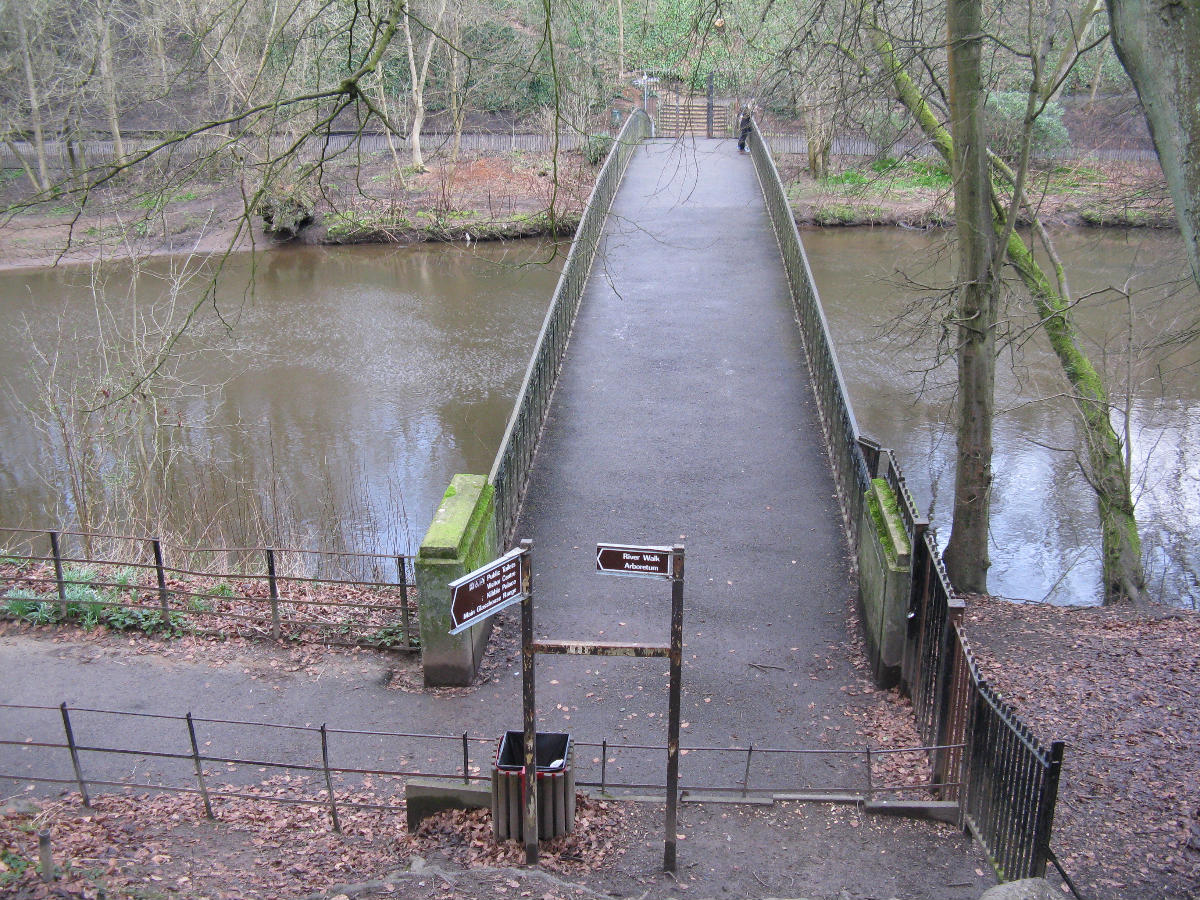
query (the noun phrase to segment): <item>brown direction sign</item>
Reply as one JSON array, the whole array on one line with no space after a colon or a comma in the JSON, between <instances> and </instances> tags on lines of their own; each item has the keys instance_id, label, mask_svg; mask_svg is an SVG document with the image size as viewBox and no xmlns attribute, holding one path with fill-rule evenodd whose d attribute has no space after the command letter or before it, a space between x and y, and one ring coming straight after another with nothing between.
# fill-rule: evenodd
<instances>
[{"instance_id":1,"label":"brown direction sign","mask_svg":"<svg viewBox=\"0 0 1200 900\"><path fill-rule=\"evenodd\" d=\"M521 600L524 596L526 552L518 547L494 561L450 583L452 628L449 634L457 634L505 608Z\"/></svg>"},{"instance_id":2,"label":"brown direction sign","mask_svg":"<svg viewBox=\"0 0 1200 900\"><path fill-rule=\"evenodd\" d=\"M672 574L672 551L670 547L650 546L635 546L611 544L599 544L597 548L596 571L620 575L670 578Z\"/></svg>"}]
</instances>

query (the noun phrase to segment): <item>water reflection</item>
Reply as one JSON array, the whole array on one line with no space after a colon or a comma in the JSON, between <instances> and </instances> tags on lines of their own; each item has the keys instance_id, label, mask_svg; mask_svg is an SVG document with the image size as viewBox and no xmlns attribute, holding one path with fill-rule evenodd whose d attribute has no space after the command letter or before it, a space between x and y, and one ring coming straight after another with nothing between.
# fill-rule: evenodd
<instances>
[{"instance_id":1,"label":"water reflection","mask_svg":"<svg viewBox=\"0 0 1200 900\"><path fill-rule=\"evenodd\" d=\"M1193 536L1200 530L1200 472L1189 452L1200 440L1200 347L1164 344L1164 338L1195 323L1200 304L1186 274L1177 234L1140 231L1077 230L1056 235L1079 307L1076 318L1094 363L1106 373L1115 404L1128 407L1137 508L1152 592L1165 602L1192 608L1200 601L1200 560ZM939 337L952 340L952 333L940 329L937 287L948 283L950 269L945 234L886 229L807 230L803 235L861 429L897 451L916 496L945 530L953 493L954 437L949 415L954 376L951 365L929 372ZM1094 498L1077 463L1073 409L1065 398L1067 384L1043 337L1033 334L1030 311L1013 307L1005 322L1006 344L998 377L990 590L1008 597L1071 604L1100 602L1099 532ZM906 307L912 321L932 312L918 338L894 322ZM1113 414L1119 432L1125 428L1123 409Z\"/></svg>"},{"instance_id":2,"label":"water reflection","mask_svg":"<svg viewBox=\"0 0 1200 900\"><path fill-rule=\"evenodd\" d=\"M262 517L282 542L343 543L392 553L413 549L453 473L488 471L561 266L537 264L553 256L545 243L399 248L289 248L231 259L221 277L217 305L203 308L180 380L220 390L185 393L177 409L189 458L208 462L173 484L182 506L202 524L212 517ZM96 318L86 269L63 269L0 274L0 378L12 387L0 401L2 520L46 526L64 515L61 492L36 474L54 466L37 434L25 427L22 405L36 399L37 390L22 374L26 330L43 344L52 344L57 321L71 323L67 342L80 348L94 343ZM156 260L139 279L138 304L148 305L170 264ZM109 303L132 305L118 273L110 279ZM212 491L205 472L226 487ZM207 280L197 277L189 290L199 290Z\"/></svg>"}]
</instances>

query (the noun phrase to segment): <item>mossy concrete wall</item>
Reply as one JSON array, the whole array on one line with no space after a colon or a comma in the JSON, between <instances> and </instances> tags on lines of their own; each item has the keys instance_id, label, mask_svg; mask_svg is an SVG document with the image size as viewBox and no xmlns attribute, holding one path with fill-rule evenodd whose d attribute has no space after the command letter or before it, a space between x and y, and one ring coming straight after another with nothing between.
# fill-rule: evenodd
<instances>
[{"instance_id":1,"label":"mossy concrete wall","mask_svg":"<svg viewBox=\"0 0 1200 900\"><path fill-rule=\"evenodd\" d=\"M415 564L415 573L419 602L419 615L424 681L427 686L466 686L474 679L492 628L490 617L459 635L449 635L451 628L449 583L499 556L494 518L494 490L483 475L455 475L422 542Z\"/></svg>"},{"instance_id":2,"label":"mossy concrete wall","mask_svg":"<svg viewBox=\"0 0 1200 900\"><path fill-rule=\"evenodd\" d=\"M895 498L885 481L876 479L867 493L862 515L858 559L859 578L858 597L864 635L875 681L879 687L891 687L899 681L905 646L907 611L911 586L911 549L902 522L895 508Z\"/></svg>"}]
</instances>

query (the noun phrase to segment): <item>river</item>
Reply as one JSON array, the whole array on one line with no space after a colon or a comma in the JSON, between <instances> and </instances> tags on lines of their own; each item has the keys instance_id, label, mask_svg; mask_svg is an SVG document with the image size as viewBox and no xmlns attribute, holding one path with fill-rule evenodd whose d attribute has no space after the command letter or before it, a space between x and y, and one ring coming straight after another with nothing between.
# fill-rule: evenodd
<instances>
[{"instance_id":1,"label":"river","mask_svg":"<svg viewBox=\"0 0 1200 900\"><path fill-rule=\"evenodd\" d=\"M280 546L314 546L390 553L414 551L453 474L489 471L562 264L549 243L535 242L334 248L284 247L257 256L233 255L219 278L216 304L203 304L181 352L179 370L167 369L156 383L166 433L157 459L168 460L176 509L162 512L160 529L188 541L270 541ZM90 402L96 395L82 370L100 366L95 337L102 326L126 361L146 355L132 348L133 334L150 332L146 344L154 347L158 322L178 325L216 265L161 258L142 265L132 292L127 268L117 267L96 287L88 267L0 272L0 382L9 385L0 398L0 525L44 527L75 518L60 436L48 441L28 424L27 407L46 395L46 362L31 366L31 342L46 356L61 353L57 381ZM95 437L128 402L109 415L93 415L81 429L94 437L98 483L110 510L96 525L142 535L155 526L137 521L139 464L114 460L111 443ZM97 294L116 312L112 322L97 314ZM184 282L173 305L171 285Z\"/></svg>"},{"instance_id":2,"label":"river","mask_svg":"<svg viewBox=\"0 0 1200 900\"><path fill-rule=\"evenodd\" d=\"M1167 604L1195 609L1200 600L1197 577L1200 572L1200 470L1193 449L1200 445L1200 346L1170 344L1171 333L1197 325L1200 306L1176 233L1144 230L1077 229L1054 235L1077 303L1075 319L1093 361L1109 380L1115 428L1124 432L1127 409L1137 508L1151 594ZM947 233L860 228L809 230L802 233L861 431L895 450L915 495L946 539L953 495L954 437L950 410L955 374L952 362L933 368L938 355L952 350L953 330L941 328L950 269ZM1079 605L1097 604L1100 594L1099 528L1095 500L1077 462L1075 420L1062 371L1028 309L1012 302L1003 320L998 376L989 583L991 593L1015 599Z\"/></svg>"},{"instance_id":3,"label":"river","mask_svg":"<svg viewBox=\"0 0 1200 900\"><path fill-rule=\"evenodd\" d=\"M217 303L201 305L189 337L154 383L161 441L150 456L170 473L171 509L144 520L136 457L122 456L102 436L120 417L101 409L77 429L99 475L91 490L121 498L95 524L127 532L159 531L209 543L250 541L386 552L412 552L453 473L488 472L562 262L541 242L494 245L277 249L263 255L231 257L219 281ZM1166 603L1194 609L1199 601L1200 471L1190 449L1200 445L1200 347L1163 344L1164 338L1197 318L1197 296L1185 274L1175 233L1078 229L1057 235L1079 304L1077 318L1095 362L1107 370L1119 404L1128 404L1138 508L1152 592ZM935 301L950 276L945 234L883 228L808 230L803 234L862 431L896 450L915 495L945 532L953 485L952 363L930 368L939 347L948 350ZM75 517L61 435L48 440L29 424L28 407L47 395L48 362L36 362L30 347L59 362L55 384L95 400L96 333L124 336L106 362L112 369L144 367L146 351L131 350L135 332L153 349L156 331L181 321L213 266L191 271L183 260L156 260L143 267L131 292L128 272L118 269L97 285L86 267L0 272L0 505L0 525L46 527ZM1085 605L1099 601L1098 514L1073 452L1078 443L1064 379L1027 312L1015 304L1007 318L999 376L990 590L1014 599ZM905 309L910 324L932 313L933 328L896 325ZM115 313L112 322L97 313L96 295ZM173 307L169 300L173 279L183 284ZM1108 288L1130 284L1129 298Z\"/></svg>"}]
</instances>

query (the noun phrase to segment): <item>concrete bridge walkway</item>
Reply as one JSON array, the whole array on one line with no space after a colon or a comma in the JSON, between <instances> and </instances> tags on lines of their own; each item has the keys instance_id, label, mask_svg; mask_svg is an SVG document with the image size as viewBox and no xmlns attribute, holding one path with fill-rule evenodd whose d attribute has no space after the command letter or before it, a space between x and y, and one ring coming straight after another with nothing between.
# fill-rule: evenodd
<instances>
[{"instance_id":1,"label":"concrete bridge walkway","mask_svg":"<svg viewBox=\"0 0 1200 900\"><path fill-rule=\"evenodd\" d=\"M837 502L783 267L750 157L729 140L653 141L638 149L618 194L574 329L515 536L532 538L537 637L662 642L668 639L669 585L594 573L596 542L686 545L682 747L862 747L863 741L842 711L851 674L845 620L852 593ZM619 738L665 743L666 661L544 658L538 662L540 729L568 731L579 717ZM861 785L862 763L836 757L756 759L751 787L773 770L795 783L828 789L854 765ZM746 755L730 756L723 772L712 772L713 754L704 754L703 772L681 760L681 782L686 788L714 777L728 785L741 779ZM594 721L598 703L615 700L605 725ZM637 688L628 689L629 667L642 669Z\"/></svg>"}]
</instances>

